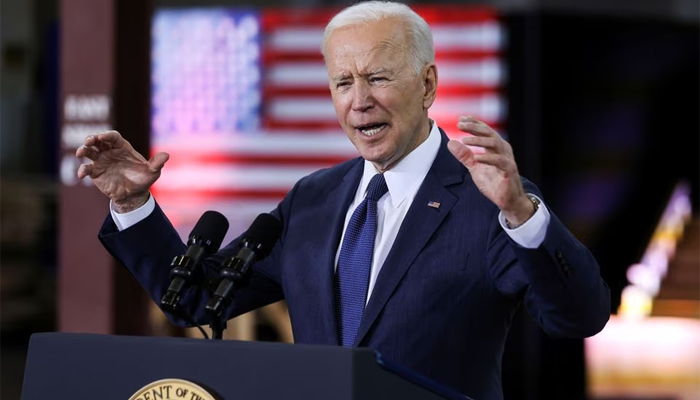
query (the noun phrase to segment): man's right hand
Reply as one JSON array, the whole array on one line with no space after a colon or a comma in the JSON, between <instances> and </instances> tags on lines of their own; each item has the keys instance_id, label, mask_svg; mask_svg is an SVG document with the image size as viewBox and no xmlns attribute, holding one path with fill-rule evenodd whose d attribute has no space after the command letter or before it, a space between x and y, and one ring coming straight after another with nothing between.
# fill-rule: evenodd
<instances>
[{"instance_id":1,"label":"man's right hand","mask_svg":"<svg viewBox=\"0 0 700 400\"><path fill-rule=\"evenodd\" d=\"M134 150L130 143L123 138L117 131L109 131L96 135L88 136L85 140L83 145L77 149L76 156L80 158L86 157L93 162L80 165L77 174L79 179L90 177L97 188L110 198L119 213L125 213L141 207L148 199L150 186L160 177L161 171L165 163L169 158L169 154L162 152L155 154L150 160L146 160L143 156Z\"/></svg>"}]
</instances>

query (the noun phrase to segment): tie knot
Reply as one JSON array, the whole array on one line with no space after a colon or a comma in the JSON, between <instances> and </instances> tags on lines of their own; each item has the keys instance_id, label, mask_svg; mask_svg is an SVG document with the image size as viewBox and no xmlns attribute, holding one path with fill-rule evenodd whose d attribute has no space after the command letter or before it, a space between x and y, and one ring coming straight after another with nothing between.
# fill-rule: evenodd
<instances>
[{"instance_id":1,"label":"tie knot","mask_svg":"<svg viewBox=\"0 0 700 400\"><path fill-rule=\"evenodd\" d=\"M385 194L386 194L388 190L383 173L374 175L369 184L367 190L366 199L370 199L376 202Z\"/></svg>"}]
</instances>

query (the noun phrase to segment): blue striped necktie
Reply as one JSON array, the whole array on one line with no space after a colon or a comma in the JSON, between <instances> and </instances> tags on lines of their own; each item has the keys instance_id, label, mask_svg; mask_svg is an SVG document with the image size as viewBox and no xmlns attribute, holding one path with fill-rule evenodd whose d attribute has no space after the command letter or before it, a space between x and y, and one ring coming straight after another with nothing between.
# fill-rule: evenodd
<instances>
[{"instance_id":1,"label":"blue striped necktie","mask_svg":"<svg viewBox=\"0 0 700 400\"><path fill-rule=\"evenodd\" d=\"M355 210L347 226L339 256L334 282L336 314L341 342L342 346L352 346L364 311L367 295L377 224L377 202L388 190L383 174L376 174L371 180L368 186L366 197Z\"/></svg>"}]
</instances>

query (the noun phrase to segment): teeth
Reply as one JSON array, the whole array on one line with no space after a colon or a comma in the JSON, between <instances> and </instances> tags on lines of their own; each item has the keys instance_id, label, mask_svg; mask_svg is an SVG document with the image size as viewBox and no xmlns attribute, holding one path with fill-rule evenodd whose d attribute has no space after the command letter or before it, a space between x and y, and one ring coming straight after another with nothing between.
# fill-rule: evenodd
<instances>
[{"instance_id":1,"label":"teeth","mask_svg":"<svg viewBox=\"0 0 700 400\"><path fill-rule=\"evenodd\" d=\"M362 133L368 136L372 136L374 135L383 129L385 125L384 125L379 126L379 127L371 129L361 129Z\"/></svg>"}]
</instances>

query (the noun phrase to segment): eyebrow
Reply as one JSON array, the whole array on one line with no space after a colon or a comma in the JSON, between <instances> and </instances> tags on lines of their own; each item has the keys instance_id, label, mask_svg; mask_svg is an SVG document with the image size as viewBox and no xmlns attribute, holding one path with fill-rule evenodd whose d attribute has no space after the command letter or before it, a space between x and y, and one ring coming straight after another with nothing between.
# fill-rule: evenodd
<instances>
[{"instance_id":1,"label":"eyebrow","mask_svg":"<svg viewBox=\"0 0 700 400\"><path fill-rule=\"evenodd\" d=\"M365 77L369 76L381 74L389 74L392 72L390 69L383 67L378 68L365 73L359 75ZM345 73L341 73L332 77L331 80L334 82L342 81L342 80L351 78L353 74Z\"/></svg>"},{"instance_id":2,"label":"eyebrow","mask_svg":"<svg viewBox=\"0 0 700 400\"><path fill-rule=\"evenodd\" d=\"M344 72L335 75L330 79L334 82L337 82L342 80L347 79L351 77L351 74L350 74Z\"/></svg>"}]
</instances>

